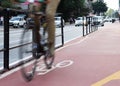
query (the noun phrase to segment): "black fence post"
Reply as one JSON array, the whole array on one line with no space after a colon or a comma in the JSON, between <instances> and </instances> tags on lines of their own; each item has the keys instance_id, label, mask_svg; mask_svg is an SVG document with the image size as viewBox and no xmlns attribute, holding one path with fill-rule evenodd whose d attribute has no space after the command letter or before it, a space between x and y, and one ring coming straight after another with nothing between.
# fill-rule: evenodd
<instances>
[{"instance_id":1,"label":"black fence post","mask_svg":"<svg viewBox=\"0 0 120 86\"><path fill-rule=\"evenodd\" d=\"M93 28L92 32L94 32L95 28L96 22L95 18L93 18Z\"/></svg>"},{"instance_id":2,"label":"black fence post","mask_svg":"<svg viewBox=\"0 0 120 86\"><path fill-rule=\"evenodd\" d=\"M98 24L96 27L96 30L98 30ZM98 19L97 17L97 21L98 23Z\"/></svg>"},{"instance_id":3,"label":"black fence post","mask_svg":"<svg viewBox=\"0 0 120 86\"><path fill-rule=\"evenodd\" d=\"M63 22L64 24L63 19L61 15L61 29L62 37L61 35L62 39L62 47L64 44L64 31L63 26L64 28Z\"/></svg>"},{"instance_id":4,"label":"black fence post","mask_svg":"<svg viewBox=\"0 0 120 86\"><path fill-rule=\"evenodd\" d=\"M3 12L4 16L3 14L4 18L4 70L8 70L9 68L9 8L3 10L4 14Z\"/></svg>"},{"instance_id":5,"label":"black fence post","mask_svg":"<svg viewBox=\"0 0 120 86\"><path fill-rule=\"evenodd\" d=\"M91 31L91 26L90 28L91 24L90 15L88 18L89 30L89 34Z\"/></svg>"},{"instance_id":6,"label":"black fence post","mask_svg":"<svg viewBox=\"0 0 120 86\"><path fill-rule=\"evenodd\" d=\"M86 35L88 35L88 22L87 24L88 20L87 22L88 18L86 15Z\"/></svg>"},{"instance_id":7,"label":"black fence post","mask_svg":"<svg viewBox=\"0 0 120 86\"><path fill-rule=\"evenodd\" d=\"M93 17L91 17L91 32L93 32L93 26L94 24Z\"/></svg>"},{"instance_id":8,"label":"black fence post","mask_svg":"<svg viewBox=\"0 0 120 86\"><path fill-rule=\"evenodd\" d=\"M85 36L84 31L85 31L84 28L85 30L84 25L84 17L82 17L83 23L82 25L83 29L83 36Z\"/></svg>"}]
</instances>

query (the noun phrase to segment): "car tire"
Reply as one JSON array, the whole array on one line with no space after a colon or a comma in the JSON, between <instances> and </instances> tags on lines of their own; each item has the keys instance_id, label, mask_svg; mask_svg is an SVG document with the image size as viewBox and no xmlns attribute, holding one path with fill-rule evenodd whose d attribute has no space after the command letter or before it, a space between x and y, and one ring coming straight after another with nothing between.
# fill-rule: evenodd
<instances>
[{"instance_id":1,"label":"car tire","mask_svg":"<svg viewBox=\"0 0 120 86\"><path fill-rule=\"evenodd\" d=\"M18 22L17 28L20 28L20 26Z\"/></svg>"},{"instance_id":2,"label":"car tire","mask_svg":"<svg viewBox=\"0 0 120 86\"><path fill-rule=\"evenodd\" d=\"M25 28L26 28L26 23L24 23L22 27Z\"/></svg>"},{"instance_id":3,"label":"car tire","mask_svg":"<svg viewBox=\"0 0 120 86\"><path fill-rule=\"evenodd\" d=\"M14 25L13 28L16 28Z\"/></svg>"}]
</instances>

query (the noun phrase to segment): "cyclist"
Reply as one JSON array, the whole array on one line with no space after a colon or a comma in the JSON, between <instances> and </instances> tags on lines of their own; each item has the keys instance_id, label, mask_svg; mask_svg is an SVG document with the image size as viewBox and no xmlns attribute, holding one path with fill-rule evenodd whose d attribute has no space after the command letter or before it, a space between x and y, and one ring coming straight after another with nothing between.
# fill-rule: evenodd
<instances>
[{"instance_id":1,"label":"cyclist","mask_svg":"<svg viewBox=\"0 0 120 86\"><path fill-rule=\"evenodd\" d=\"M55 47L54 49L55 45L55 30L54 17L56 13L57 8L59 4L60 0L49 0L49 3L47 4L46 11L47 24L48 32L48 36L49 48L52 56L53 54L54 56L54 51Z\"/></svg>"},{"instance_id":2,"label":"cyclist","mask_svg":"<svg viewBox=\"0 0 120 86\"><path fill-rule=\"evenodd\" d=\"M60 0L34 0L34 2L35 3L31 5L29 9L32 10L33 10L33 8L34 6L34 10L36 13L40 11L41 5L41 3L45 3L46 5L45 13L46 13L47 26L48 30L47 28L48 32L48 46L52 57L53 55L54 57L55 43L55 30L54 17L57 9L58 3L59 5ZM34 17L35 21L35 25L37 30L39 30L40 26L40 22L39 21L38 16L36 16ZM18 2L18 3L22 2L26 2L33 1L33 0L13 0L14 2ZM39 39L36 41L39 41L40 37L40 36L36 39Z\"/></svg>"}]
</instances>

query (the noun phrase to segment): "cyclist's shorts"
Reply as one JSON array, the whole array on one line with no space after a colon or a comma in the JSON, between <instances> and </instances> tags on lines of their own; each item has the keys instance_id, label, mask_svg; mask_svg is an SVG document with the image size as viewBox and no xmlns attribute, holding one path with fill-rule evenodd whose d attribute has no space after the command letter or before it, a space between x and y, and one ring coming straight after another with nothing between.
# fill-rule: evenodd
<instances>
[{"instance_id":1,"label":"cyclist's shorts","mask_svg":"<svg viewBox=\"0 0 120 86\"><path fill-rule=\"evenodd\" d=\"M45 1L46 0L34 0L41 3Z\"/></svg>"},{"instance_id":2,"label":"cyclist's shorts","mask_svg":"<svg viewBox=\"0 0 120 86\"><path fill-rule=\"evenodd\" d=\"M14 0L21 3L23 3L27 1L28 0ZM35 3L36 1L41 3L45 1L46 0L34 0Z\"/></svg>"}]
</instances>

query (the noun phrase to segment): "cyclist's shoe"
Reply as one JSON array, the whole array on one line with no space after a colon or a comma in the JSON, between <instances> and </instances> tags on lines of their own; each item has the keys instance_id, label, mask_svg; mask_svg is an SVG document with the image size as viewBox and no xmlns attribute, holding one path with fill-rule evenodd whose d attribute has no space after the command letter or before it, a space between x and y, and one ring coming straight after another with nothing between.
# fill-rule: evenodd
<instances>
[{"instance_id":1,"label":"cyclist's shoe","mask_svg":"<svg viewBox=\"0 0 120 86\"><path fill-rule=\"evenodd\" d=\"M45 54L44 45L43 47L40 43L38 47L38 52L42 54Z\"/></svg>"}]
</instances>

